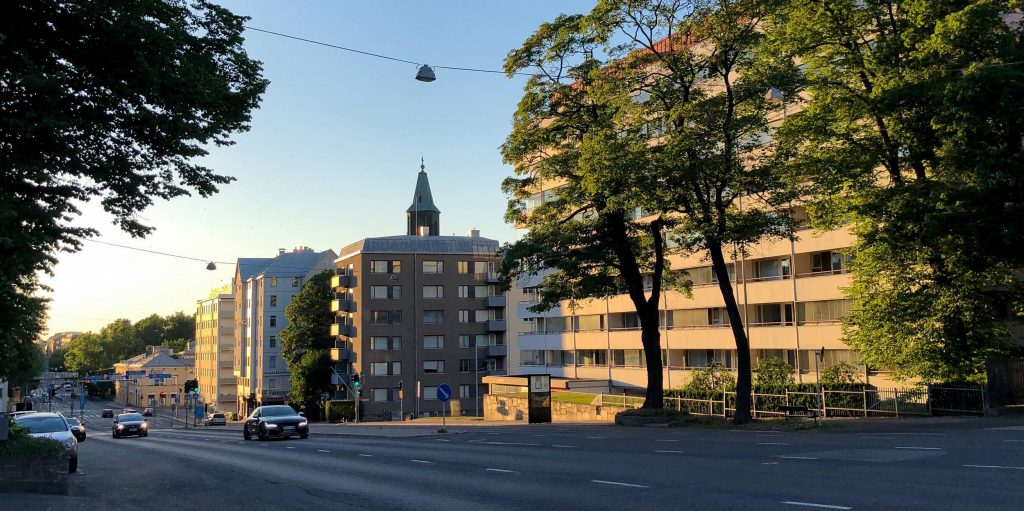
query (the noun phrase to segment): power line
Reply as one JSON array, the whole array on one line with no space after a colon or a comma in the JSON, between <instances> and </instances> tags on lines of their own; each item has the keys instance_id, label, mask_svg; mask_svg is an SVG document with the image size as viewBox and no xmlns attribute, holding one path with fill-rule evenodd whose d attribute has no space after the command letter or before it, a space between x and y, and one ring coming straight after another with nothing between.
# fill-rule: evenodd
<instances>
[{"instance_id":1,"label":"power line","mask_svg":"<svg viewBox=\"0 0 1024 511\"><path fill-rule=\"evenodd\" d=\"M243 26L247 29L276 36L350 52L387 60L415 65L423 64L423 62L416 62L404 59L343 46L268 30L250 26ZM454 66L432 65L433 68L451 70L486 73L497 74L507 74L503 71L499 70ZM526 76L536 76L531 73L522 73L516 72L511 75Z\"/></svg>"},{"instance_id":2,"label":"power line","mask_svg":"<svg viewBox=\"0 0 1024 511\"><path fill-rule=\"evenodd\" d=\"M237 264L233 262L214 261L176 254L140 248L91 239L86 238L84 241L106 245L120 248L144 252L171 257L197 261L202 262L213 262L217 264Z\"/></svg>"}]
</instances>

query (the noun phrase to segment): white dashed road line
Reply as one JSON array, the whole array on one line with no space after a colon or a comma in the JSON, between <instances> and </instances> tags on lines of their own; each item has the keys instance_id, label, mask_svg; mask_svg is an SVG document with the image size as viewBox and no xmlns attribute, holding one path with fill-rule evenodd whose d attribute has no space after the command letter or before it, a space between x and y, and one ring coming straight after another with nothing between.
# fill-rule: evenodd
<instances>
[{"instance_id":1,"label":"white dashed road line","mask_svg":"<svg viewBox=\"0 0 1024 511\"><path fill-rule=\"evenodd\" d=\"M935 447L928 447L908 446L899 446L894 448L896 449L913 450L940 450L943 448Z\"/></svg>"},{"instance_id":2,"label":"white dashed road line","mask_svg":"<svg viewBox=\"0 0 1024 511\"><path fill-rule=\"evenodd\" d=\"M599 480L593 480L590 482L601 484L620 486L638 488L650 488L649 486L627 483L611 481Z\"/></svg>"},{"instance_id":3,"label":"white dashed road line","mask_svg":"<svg viewBox=\"0 0 1024 511\"><path fill-rule=\"evenodd\" d=\"M1024 470L1024 467L1010 466L986 465L981 465L967 464L963 466L965 467L976 468L997 469L1023 470Z\"/></svg>"},{"instance_id":4,"label":"white dashed road line","mask_svg":"<svg viewBox=\"0 0 1024 511\"><path fill-rule=\"evenodd\" d=\"M434 439L435 441L444 442L450 442L450 440L448 439Z\"/></svg>"},{"instance_id":5,"label":"white dashed road line","mask_svg":"<svg viewBox=\"0 0 1024 511\"><path fill-rule=\"evenodd\" d=\"M516 473L516 471L503 469L493 468L486 468L485 470L487 471L503 473Z\"/></svg>"},{"instance_id":6,"label":"white dashed road line","mask_svg":"<svg viewBox=\"0 0 1024 511\"><path fill-rule=\"evenodd\" d=\"M786 459L790 459L809 460L816 460L820 459L815 457L799 456L778 456L779 458Z\"/></svg>"},{"instance_id":7,"label":"white dashed road line","mask_svg":"<svg viewBox=\"0 0 1024 511\"><path fill-rule=\"evenodd\" d=\"M653 452L660 453L667 453L680 454L684 451L674 450L656 450Z\"/></svg>"},{"instance_id":8,"label":"white dashed road line","mask_svg":"<svg viewBox=\"0 0 1024 511\"><path fill-rule=\"evenodd\" d=\"M756 444L759 445L773 445L786 446L790 445L789 443L777 442L760 442Z\"/></svg>"},{"instance_id":9,"label":"white dashed road line","mask_svg":"<svg viewBox=\"0 0 1024 511\"><path fill-rule=\"evenodd\" d=\"M553 444L550 446L557 448L576 448L576 446L569 445L565 445Z\"/></svg>"},{"instance_id":10,"label":"white dashed road line","mask_svg":"<svg viewBox=\"0 0 1024 511\"><path fill-rule=\"evenodd\" d=\"M434 464L434 462L425 460L412 459L411 462L426 464Z\"/></svg>"},{"instance_id":11,"label":"white dashed road line","mask_svg":"<svg viewBox=\"0 0 1024 511\"><path fill-rule=\"evenodd\" d=\"M799 506L821 508L828 509L849 510L853 507L843 506L822 504L802 502L792 501L784 501L780 504Z\"/></svg>"},{"instance_id":12,"label":"white dashed road line","mask_svg":"<svg viewBox=\"0 0 1024 511\"><path fill-rule=\"evenodd\" d=\"M317 452L329 453L331 452L330 450L318 449L317 448Z\"/></svg>"},{"instance_id":13,"label":"white dashed road line","mask_svg":"<svg viewBox=\"0 0 1024 511\"><path fill-rule=\"evenodd\" d=\"M296 447L292 446L287 446L284 448L289 449L296 449Z\"/></svg>"},{"instance_id":14,"label":"white dashed road line","mask_svg":"<svg viewBox=\"0 0 1024 511\"><path fill-rule=\"evenodd\" d=\"M536 443L530 443L508 442L492 441L482 442L488 445L502 445L525 446L538 446L542 444Z\"/></svg>"},{"instance_id":15,"label":"white dashed road line","mask_svg":"<svg viewBox=\"0 0 1024 511\"><path fill-rule=\"evenodd\" d=\"M373 457L373 455L371 454L357 454L361 457Z\"/></svg>"}]
</instances>

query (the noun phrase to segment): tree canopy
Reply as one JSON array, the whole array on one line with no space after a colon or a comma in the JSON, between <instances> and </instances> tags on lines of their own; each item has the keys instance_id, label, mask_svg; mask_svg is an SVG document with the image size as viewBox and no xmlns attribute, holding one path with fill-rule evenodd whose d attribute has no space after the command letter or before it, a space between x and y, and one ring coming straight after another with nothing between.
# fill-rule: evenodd
<instances>
[{"instance_id":1,"label":"tree canopy","mask_svg":"<svg viewBox=\"0 0 1024 511\"><path fill-rule=\"evenodd\" d=\"M333 321L333 315L330 310L330 302L332 298L330 283L332 272L328 270L317 274L308 280L284 310L289 323L280 333L282 355L290 372L291 389L289 395L291 402L312 412L321 400L321 394L330 389L331 383L332 363L330 359L330 349L335 346L335 339L330 334L330 326Z\"/></svg>"},{"instance_id":2,"label":"tree canopy","mask_svg":"<svg viewBox=\"0 0 1024 511\"><path fill-rule=\"evenodd\" d=\"M146 346L166 346L175 352L183 350L186 343L195 340L195 318L180 311L164 317L154 313L132 324L128 319L120 319L107 324L97 332L87 332L73 339L63 354L64 364L68 371L89 372L99 372L109 369L117 362L143 353Z\"/></svg>"},{"instance_id":3,"label":"tree canopy","mask_svg":"<svg viewBox=\"0 0 1024 511\"><path fill-rule=\"evenodd\" d=\"M231 145L230 134L248 130L251 115L268 83L261 76L261 63L249 58L243 47L243 18L205 0L118 0L102 2L63 2L55 0L7 1L0 22L0 208L0 321L0 378L8 374L21 358L29 356L27 348L43 329L46 303L39 295L38 274L51 271L58 252L79 250L81 238L96 234L92 228L71 224L81 203L97 199L119 227L135 236L144 236L154 228L143 224L138 214L157 200L196 193L207 198L232 179L196 162L212 146Z\"/></svg>"}]
</instances>

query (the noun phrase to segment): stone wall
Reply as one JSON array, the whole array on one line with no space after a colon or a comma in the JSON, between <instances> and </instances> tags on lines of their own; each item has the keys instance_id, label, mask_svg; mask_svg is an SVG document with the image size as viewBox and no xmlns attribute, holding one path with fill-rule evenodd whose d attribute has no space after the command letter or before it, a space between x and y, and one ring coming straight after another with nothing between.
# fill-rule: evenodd
<instances>
[{"instance_id":1,"label":"stone wall","mask_svg":"<svg viewBox=\"0 0 1024 511\"><path fill-rule=\"evenodd\" d=\"M616 413L625 409L621 407L593 405L552 401L552 422L556 423L577 422L614 422ZM528 401L526 397L522 397L506 395L484 395L484 418L488 421L521 421L526 422L528 418Z\"/></svg>"}]
</instances>

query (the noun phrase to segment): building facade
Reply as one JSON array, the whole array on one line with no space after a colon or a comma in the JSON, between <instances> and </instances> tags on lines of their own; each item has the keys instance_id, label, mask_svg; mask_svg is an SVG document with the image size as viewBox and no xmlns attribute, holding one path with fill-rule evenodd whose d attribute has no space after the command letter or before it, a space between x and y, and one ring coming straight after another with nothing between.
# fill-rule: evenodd
<instances>
[{"instance_id":1,"label":"building facade","mask_svg":"<svg viewBox=\"0 0 1024 511\"><path fill-rule=\"evenodd\" d=\"M247 258L238 260L232 289L235 309L234 332L234 374L236 378L237 414L246 415L258 406L286 403L290 385L290 374L281 353L279 334L288 324L284 310L308 279L319 272L332 269L336 253L332 250L318 252L308 247L298 247L289 252L281 248L275 258Z\"/></svg>"},{"instance_id":2,"label":"building facade","mask_svg":"<svg viewBox=\"0 0 1024 511\"><path fill-rule=\"evenodd\" d=\"M230 294L223 294L209 299L197 301L195 343L195 371L198 382L200 396L210 409L237 411L237 387L234 372L234 321L235 315L234 296Z\"/></svg>"},{"instance_id":3,"label":"building facade","mask_svg":"<svg viewBox=\"0 0 1024 511\"><path fill-rule=\"evenodd\" d=\"M336 318L331 334L337 336L343 359L338 372L348 385L354 372L362 377L361 414L365 420L395 420L403 416L436 416L442 414L442 403L437 400L437 388L444 382L452 388L451 413L469 415L481 413L481 396L487 392L480 379L487 374L502 374L506 371L505 320L505 297L496 287L496 254L499 242L481 237L475 229L466 236L439 236L439 211L433 203L425 171L421 167L413 203L408 210L407 235L363 239L340 249L336 263L336 275L331 281L336 296L330 307Z\"/></svg>"},{"instance_id":4,"label":"building facade","mask_svg":"<svg viewBox=\"0 0 1024 511\"><path fill-rule=\"evenodd\" d=\"M195 378L194 367L188 362L172 356L168 348L161 346L147 346L144 353L117 363L113 367L114 372L123 378L116 381L115 392L116 400L133 406L144 407L170 407L182 404L184 381ZM135 375L127 374L136 371Z\"/></svg>"}]
</instances>

